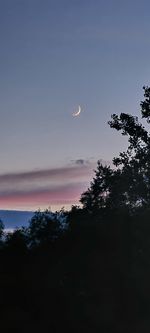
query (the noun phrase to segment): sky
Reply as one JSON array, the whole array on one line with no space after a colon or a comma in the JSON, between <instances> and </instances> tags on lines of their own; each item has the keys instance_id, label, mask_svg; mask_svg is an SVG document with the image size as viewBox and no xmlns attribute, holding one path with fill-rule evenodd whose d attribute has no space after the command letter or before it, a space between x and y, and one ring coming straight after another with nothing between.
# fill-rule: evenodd
<instances>
[{"instance_id":1,"label":"sky","mask_svg":"<svg viewBox=\"0 0 150 333\"><path fill-rule=\"evenodd\" d=\"M93 170L96 166L97 160L101 159L104 163L111 162L112 158L126 148L127 142L120 134L109 128L107 123L113 113L125 112L140 115L140 102L143 98L143 85L150 85L150 41L149 37L150 25L149 15L150 9L150 2L146 0L24 0L0 0L0 209L14 209L29 210L50 207L54 210L63 206L69 207L73 204L78 204L81 193L87 189L94 174ZM77 118L71 115L78 110L78 104L83 110Z\"/></svg>"}]
</instances>

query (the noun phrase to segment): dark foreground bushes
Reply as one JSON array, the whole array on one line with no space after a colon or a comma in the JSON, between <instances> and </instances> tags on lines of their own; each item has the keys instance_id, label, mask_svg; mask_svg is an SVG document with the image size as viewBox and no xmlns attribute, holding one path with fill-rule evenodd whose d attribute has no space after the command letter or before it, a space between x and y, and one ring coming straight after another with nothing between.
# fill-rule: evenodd
<instances>
[{"instance_id":1,"label":"dark foreground bushes","mask_svg":"<svg viewBox=\"0 0 150 333\"><path fill-rule=\"evenodd\" d=\"M1 326L2 332L57 332L61 331L68 332L147 332L150 328L150 293L149 289L150 271L150 260L149 240L150 236L149 219L150 215L142 212L133 217L113 214L107 218L96 220L81 210L71 212L68 219L68 228L59 239L30 248L26 245L27 239L17 232L13 236L9 236L5 245L0 252L0 277L1 284L0 288Z\"/></svg>"}]
</instances>

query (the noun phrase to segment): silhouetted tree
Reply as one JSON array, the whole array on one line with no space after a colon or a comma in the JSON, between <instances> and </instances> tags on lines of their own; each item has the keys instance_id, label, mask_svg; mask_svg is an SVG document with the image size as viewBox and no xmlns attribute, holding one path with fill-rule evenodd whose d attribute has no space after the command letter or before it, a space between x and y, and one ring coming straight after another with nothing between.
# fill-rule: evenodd
<instances>
[{"instance_id":1,"label":"silhouetted tree","mask_svg":"<svg viewBox=\"0 0 150 333\"><path fill-rule=\"evenodd\" d=\"M83 205L83 207L90 211L94 211L98 209L106 208L108 209L124 207L133 213L139 207L150 207L150 134L140 122L137 117L125 113L121 113L120 116L114 114L110 117L113 118L108 123L110 127L120 131L122 135L127 136L129 144L126 152L120 152L119 156L113 159L114 168L110 168L109 166L103 166L99 161L98 163L93 180L90 185L90 188L84 193L82 195L80 200ZM145 101L141 102L141 117L146 119L149 124L150 120L150 88L144 86L144 91Z\"/></svg>"},{"instance_id":2,"label":"silhouetted tree","mask_svg":"<svg viewBox=\"0 0 150 333\"><path fill-rule=\"evenodd\" d=\"M22 227L21 229L15 230L11 233L8 233L6 236L5 243L6 247L10 249L12 251L19 254L25 252L27 249L28 242L28 238L26 228Z\"/></svg>"},{"instance_id":3,"label":"silhouetted tree","mask_svg":"<svg viewBox=\"0 0 150 333\"><path fill-rule=\"evenodd\" d=\"M57 216L54 216L48 209L43 212L39 211L35 212L34 216L31 219L28 230L28 233L31 247L37 246L45 244L50 244L55 242L59 237L62 231L60 222L57 218Z\"/></svg>"},{"instance_id":4,"label":"silhouetted tree","mask_svg":"<svg viewBox=\"0 0 150 333\"><path fill-rule=\"evenodd\" d=\"M4 225L1 219L0 220L0 240L2 238L4 230Z\"/></svg>"},{"instance_id":5,"label":"silhouetted tree","mask_svg":"<svg viewBox=\"0 0 150 333\"><path fill-rule=\"evenodd\" d=\"M100 161L98 161L97 166L97 170L95 170L95 176L92 181L87 191L83 193L80 200L83 205L83 208L86 208L89 212L93 212L99 209L106 207L106 201L109 194L110 188L111 179L113 174L113 170L108 166L103 166Z\"/></svg>"}]
</instances>

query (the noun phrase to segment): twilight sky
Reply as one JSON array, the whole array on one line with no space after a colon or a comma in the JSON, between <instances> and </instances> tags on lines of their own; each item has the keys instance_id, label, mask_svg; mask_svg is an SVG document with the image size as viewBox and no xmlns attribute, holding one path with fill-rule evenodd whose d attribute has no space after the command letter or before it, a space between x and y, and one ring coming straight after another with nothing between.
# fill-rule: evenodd
<instances>
[{"instance_id":1,"label":"twilight sky","mask_svg":"<svg viewBox=\"0 0 150 333\"><path fill-rule=\"evenodd\" d=\"M143 97L142 85L150 85L150 41L149 37L150 25L150 4L149 0L26 0L0 0L0 149L0 209L33 209L50 207L55 209L77 203L81 193L86 189L93 175L92 171L98 158L108 162L126 147L126 140L108 127L107 123L112 113L129 112L137 115L140 109L139 104ZM76 111L80 103L84 111L79 117L72 117L72 113Z\"/></svg>"}]
</instances>

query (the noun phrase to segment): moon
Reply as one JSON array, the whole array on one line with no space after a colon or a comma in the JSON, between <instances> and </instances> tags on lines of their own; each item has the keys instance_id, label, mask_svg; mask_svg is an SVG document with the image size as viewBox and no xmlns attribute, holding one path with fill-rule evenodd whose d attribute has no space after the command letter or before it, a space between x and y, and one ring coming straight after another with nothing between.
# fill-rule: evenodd
<instances>
[{"instance_id":1,"label":"moon","mask_svg":"<svg viewBox=\"0 0 150 333\"><path fill-rule=\"evenodd\" d=\"M81 111L81 106L79 104L78 109L79 110L75 112L71 115L74 117L76 117L80 115Z\"/></svg>"}]
</instances>

